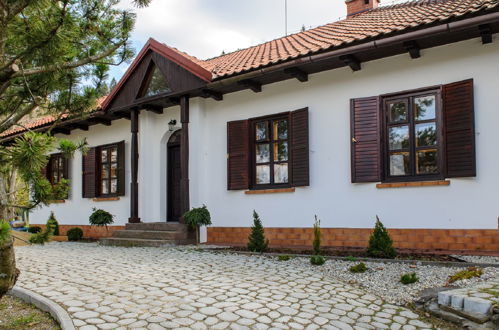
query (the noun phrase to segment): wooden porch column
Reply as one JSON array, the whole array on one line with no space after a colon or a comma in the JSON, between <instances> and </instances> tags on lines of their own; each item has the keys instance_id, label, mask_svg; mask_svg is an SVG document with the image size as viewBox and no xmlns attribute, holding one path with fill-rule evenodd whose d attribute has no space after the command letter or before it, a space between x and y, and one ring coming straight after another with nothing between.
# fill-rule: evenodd
<instances>
[{"instance_id":1,"label":"wooden porch column","mask_svg":"<svg viewBox=\"0 0 499 330\"><path fill-rule=\"evenodd\" d=\"M131 111L131 131L132 135L131 140L131 173L130 196L130 217L128 221L130 223L139 223L140 219L138 215L138 160L139 156L138 149L138 142L139 120L139 112L138 108L133 108Z\"/></svg>"},{"instance_id":2,"label":"wooden porch column","mask_svg":"<svg viewBox=\"0 0 499 330\"><path fill-rule=\"evenodd\" d=\"M181 123L182 124L181 137L180 157L181 175L180 189L181 201L181 209L183 214L190 209L189 181L189 135L188 131L189 121L189 96L182 96L180 99ZM184 222L183 221L183 216L180 221Z\"/></svg>"}]
</instances>

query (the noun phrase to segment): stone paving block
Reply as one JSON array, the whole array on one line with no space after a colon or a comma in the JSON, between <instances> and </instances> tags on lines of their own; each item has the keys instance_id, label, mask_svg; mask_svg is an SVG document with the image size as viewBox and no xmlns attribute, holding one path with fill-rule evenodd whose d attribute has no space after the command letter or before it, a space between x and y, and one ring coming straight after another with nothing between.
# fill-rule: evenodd
<instances>
[{"instance_id":1,"label":"stone paving block","mask_svg":"<svg viewBox=\"0 0 499 330\"><path fill-rule=\"evenodd\" d=\"M465 297L464 300L464 311L468 313L473 313L486 315L490 314L492 307L492 303L489 301L484 299L473 297Z\"/></svg>"}]
</instances>

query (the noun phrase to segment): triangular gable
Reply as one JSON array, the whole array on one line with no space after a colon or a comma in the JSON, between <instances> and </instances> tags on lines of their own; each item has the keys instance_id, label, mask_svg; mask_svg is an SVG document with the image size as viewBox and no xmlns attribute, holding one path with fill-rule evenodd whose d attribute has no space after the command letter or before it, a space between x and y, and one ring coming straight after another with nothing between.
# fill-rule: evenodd
<instances>
[{"instance_id":1,"label":"triangular gable","mask_svg":"<svg viewBox=\"0 0 499 330\"><path fill-rule=\"evenodd\" d=\"M111 109L115 109L129 106L137 101L137 97L146 99L143 89L148 80L152 64L156 68L157 72L162 74L171 91L162 94L169 95L167 93L176 94L198 88L203 86L212 79L212 74L204 68L187 56L184 56L179 52L151 38L142 49L130 66L124 75L102 104L102 108L107 111Z\"/></svg>"},{"instance_id":2,"label":"triangular gable","mask_svg":"<svg viewBox=\"0 0 499 330\"><path fill-rule=\"evenodd\" d=\"M172 90L164 75L160 71L152 59L150 63L145 77L139 91L137 98L145 98L165 93L171 92Z\"/></svg>"}]
</instances>

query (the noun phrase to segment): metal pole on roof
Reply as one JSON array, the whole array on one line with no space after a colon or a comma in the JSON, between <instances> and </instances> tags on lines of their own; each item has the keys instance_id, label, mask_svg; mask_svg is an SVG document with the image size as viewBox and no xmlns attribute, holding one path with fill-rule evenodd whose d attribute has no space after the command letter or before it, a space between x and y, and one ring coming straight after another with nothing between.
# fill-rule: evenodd
<instances>
[{"instance_id":1,"label":"metal pole on roof","mask_svg":"<svg viewBox=\"0 0 499 330\"><path fill-rule=\"evenodd\" d=\"M288 35L287 28L287 0L285 0L285 33L286 37Z\"/></svg>"}]
</instances>

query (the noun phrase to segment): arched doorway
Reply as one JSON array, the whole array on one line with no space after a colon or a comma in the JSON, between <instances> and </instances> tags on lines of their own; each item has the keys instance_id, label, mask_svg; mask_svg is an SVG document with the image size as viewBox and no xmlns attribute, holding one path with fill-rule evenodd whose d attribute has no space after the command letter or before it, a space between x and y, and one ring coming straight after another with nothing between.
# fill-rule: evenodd
<instances>
[{"instance_id":1,"label":"arched doorway","mask_svg":"<svg viewBox=\"0 0 499 330\"><path fill-rule=\"evenodd\" d=\"M167 222L178 222L182 216L181 209L181 196L180 192L181 182L181 169L180 152L181 130L177 130L170 137L167 144Z\"/></svg>"}]
</instances>

